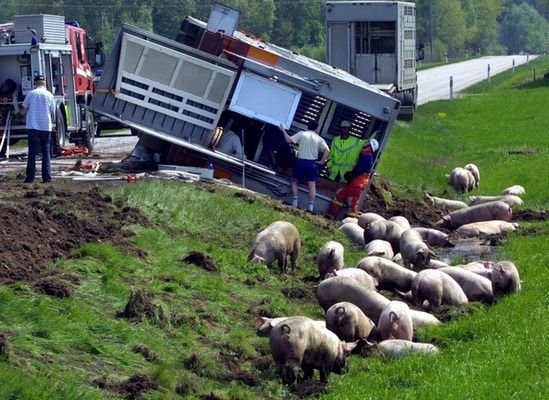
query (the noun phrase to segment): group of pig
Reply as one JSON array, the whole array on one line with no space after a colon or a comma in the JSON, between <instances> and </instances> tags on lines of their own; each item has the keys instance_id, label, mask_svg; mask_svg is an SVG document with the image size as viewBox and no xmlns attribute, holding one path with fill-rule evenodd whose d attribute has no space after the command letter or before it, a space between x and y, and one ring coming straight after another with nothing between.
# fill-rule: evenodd
<instances>
[{"instance_id":1,"label":"group of pig","mask_svg":"<svg viewBox=\"0 0 549 400\"><path fill-rule=\"evenodd\" d=\"M435 253L431 247L452 246L451 236L437 229L412 227L404 217L399 216L386 219L374 213L366 213L354 218L344 219L339 229L353 242L363 247L366 255L354 267L345 268L343 244L333 241L328 242L318 251L317 262L321 282L315 288L317 300L325 312L325 319L318 322L304 316L272 318L258 317L261 324L257 334L269 337L272 356L284 383L293 384L302 374L305 379L312 377L315 369L319 371L321 380L326 381L331 372L341 373L346 364L346 355L360 343L371 347L375 340L377 349L384 354L397 357L414 352L435 353L439 350L434 345L412 342L413 330L419 326L440 324L439 319L427 312L443 305L457 306L472 301L492 302L495 298L521 290L518 270L511 261L492 262L488 261L452 266L434 259ZM497 199L476 197L471 199L474 205L429 196L428 200L435 206L450 211L439 223L455 231L455 235L464 237L488 235L513 230L506 226L512 215L511 207L504 196L517 196L522 188L513 187ZM287 272L287 258L290 257L291 269L295 270L301 247L300 235L296 227L288 222L278 220L256 235L248 261L270 265L276 260L282 272ZM377 290L391 290L404 301L391 301ZM410 308L409 304L414 304L417 310Z\"/></svg>"}]
</instances>

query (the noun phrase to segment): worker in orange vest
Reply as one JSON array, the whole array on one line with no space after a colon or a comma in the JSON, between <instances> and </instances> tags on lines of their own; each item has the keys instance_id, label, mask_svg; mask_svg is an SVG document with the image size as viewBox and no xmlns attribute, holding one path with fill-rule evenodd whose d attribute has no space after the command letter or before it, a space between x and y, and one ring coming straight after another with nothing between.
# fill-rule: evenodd
<instances>
[{"instance_id":1,"label":"worker in orange vest","mask_svg":"<svg viewBox=\"0 0 549 400\"><path fill-rule=\"evenodd\" d=\"M356 217L359 200L362 193L368 184L374 160L374 154L379 148L379 142L375 139L368 139L365 143L363 148L353 169L345 174L345 178L348 183L342 188L337 191L335 199L330 206L329 213L337 217L346 201L348 208L347 217Z\"/></svg>"}]
</instances>

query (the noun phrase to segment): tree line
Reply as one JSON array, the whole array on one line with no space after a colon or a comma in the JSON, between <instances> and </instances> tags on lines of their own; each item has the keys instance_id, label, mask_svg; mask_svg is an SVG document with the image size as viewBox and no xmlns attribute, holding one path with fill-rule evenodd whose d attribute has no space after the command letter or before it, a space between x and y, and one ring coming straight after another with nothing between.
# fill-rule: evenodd
<instances>
[{"instance_id":1,"label":"tree line","mask_svg":"<svg viewBox=\"0 0 549 400\"><path fill-rule=\"evenodd\" d=\"M549 0L409 0L417 5L417 41L425 44L426 55L430 61L437 61L449 57L464 57L465 55L515 53L521 52L540 53L549 51ZM93 0L34 0L4 0L0 12L0 22L10 21L14 15L43 13L65 15L66 20L77 20L95 39L103 41L108 50L117 32L122 23L128 23L170 38L175 38L183 18L188 15L207 21L211 9L216 0ZM320 60L324 59L326 37L324 20L325 0L219 0L219 2L242 11L238 29L251 33L273 43Z\"/></svg>"}]
</instances>

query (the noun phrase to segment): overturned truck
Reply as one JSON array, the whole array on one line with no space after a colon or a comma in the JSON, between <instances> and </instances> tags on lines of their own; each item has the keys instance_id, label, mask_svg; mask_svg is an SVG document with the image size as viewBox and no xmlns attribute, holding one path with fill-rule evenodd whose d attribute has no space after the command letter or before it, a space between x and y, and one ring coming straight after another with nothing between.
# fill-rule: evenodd
<instances>
[{"instance_id":1,"label":"overturned truck","mask_svg":"<svg viewBox=\"0 0 549 400\"><path fill-rule=\"evenodd\" d=\"M229 178L235 183L284 201L292 200L290 185L291 169L272 167L270 156L272 135L282 135L276 128L282 124L290 135L306 129L308 121L315 120L319 122L319 134L330 144L333 138L340 133L342 120L351 121L351 133L362 138L376 137L380 144L372 172L376 168L399 110L399 101L343 71L265 42L260 39L218 24L213 12L208 25L189 16L183 21L176 41L125 24L119 33L92 102L94 112L105 115L139 130L143 138L162 154L164 163L214 168L214 176ZM238 157L220 151L215 148L224 133L223 124L229 119L237 119L244 154ZM316 212L327 212L335 192L342 184L329 180L324 172L317 183ZM299 184L300 204L307 205L307 183Z\"/></svg>"}]
</instances>

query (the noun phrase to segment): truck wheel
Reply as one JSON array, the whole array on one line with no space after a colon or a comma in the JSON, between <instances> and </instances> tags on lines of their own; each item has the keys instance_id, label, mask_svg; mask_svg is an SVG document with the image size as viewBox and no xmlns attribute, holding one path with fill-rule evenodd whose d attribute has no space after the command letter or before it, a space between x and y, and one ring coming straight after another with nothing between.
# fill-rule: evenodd
<instances>
[{"instance_id":1,"label":"truck wheel","mask_svg":"<svg viewBox=\"0 0 549 400\"><path fill-rule=\"evenodd\" d=\"M90 152L93 151L96 134L96 125L93 113L89 111L86 111L85 116L86 126L86 130L83 136L83 145L87 147Z\"/></svg>"},{"instance_id":2,"label":"truck wheel","mask_svg":"<svg viewBox=\"0 0 549 400\"><path fill-rule=\"evenodd\" d=\"M56 116L56 130L52 134L52 152L53 156L59 156L61 153L61 148L64 147L65 141L66 130L65 121L62 113L57 109Z\"/></svg>"}]
</instances>

